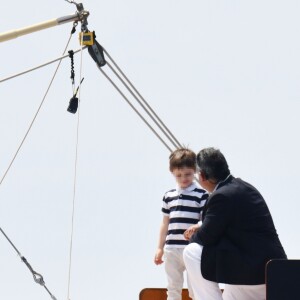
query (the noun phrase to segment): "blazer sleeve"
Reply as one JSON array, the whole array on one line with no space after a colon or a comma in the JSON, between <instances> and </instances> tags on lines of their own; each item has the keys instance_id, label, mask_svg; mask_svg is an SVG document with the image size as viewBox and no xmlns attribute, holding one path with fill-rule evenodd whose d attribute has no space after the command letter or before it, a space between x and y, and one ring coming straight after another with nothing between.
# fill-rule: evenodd
<instances>
[{"instance_id":1,"label":"blazer sleeve","mask_svg":"<svg viewBox=\"0 0 300 300\"><path fill-rule=\"evenodd\" d=\"M194 242L198 243L203 246L212 245L216 243L220 240L229 224L232 219L233 213L233 200L229 198L222 194L215 194L217 195L212 195L207 204L207 210L201 227L195 233L191 238L190 242Z\"/></svg>"}]
</instances>

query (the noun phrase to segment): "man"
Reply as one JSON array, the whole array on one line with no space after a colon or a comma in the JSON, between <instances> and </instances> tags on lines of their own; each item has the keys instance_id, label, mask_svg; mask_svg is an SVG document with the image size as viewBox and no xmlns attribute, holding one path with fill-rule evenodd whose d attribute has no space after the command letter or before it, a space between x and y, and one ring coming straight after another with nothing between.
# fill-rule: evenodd
<instances>
[{"instance_id":1,"label":"man","mask_svg":"<svg viewBox=\"0 0 300 300\"><path fill-rule=\"evenodd\" d=\"M286 259L286 255L278 237L271 215L265 201L259 192L248 183L231 175L225 158L219 150L212 148L207 148L200 151L197 155L197 164L199 168L199 181L202 187L211 193L204 208L202 226L192 235L188 230L185 234L186 238L190 238L190 244L184 249L184 260L195 300L265 300L265 265L271 259ZM217 283L226 283L223 296Z\"/></svg>"}]
</instances>

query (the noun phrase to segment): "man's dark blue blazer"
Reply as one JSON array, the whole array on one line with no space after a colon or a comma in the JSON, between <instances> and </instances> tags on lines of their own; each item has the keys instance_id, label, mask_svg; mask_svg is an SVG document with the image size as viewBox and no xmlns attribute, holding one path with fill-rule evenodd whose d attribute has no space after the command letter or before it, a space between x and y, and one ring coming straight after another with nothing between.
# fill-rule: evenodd
<instances>
[{"instance_id":1,"label":"man's dark blue blazer","mask_svg":"<svg viewBox=\"0 0 300 300\"><path fill-rule=\"evenodd\" d=\"M202 225L196 233L191 237L191 242L196 242L203 246L201 261L201 271L204 278L208 280L223 283L242 285L256 285L265 283L265 265L271 259L285 259L286 255L278 237L271 215L265 201L260 193L250 184L240 179L230 175L224 182L220 183L216 190L209 197L203 211L203 221Z\"/></svg>"}]
</instances>

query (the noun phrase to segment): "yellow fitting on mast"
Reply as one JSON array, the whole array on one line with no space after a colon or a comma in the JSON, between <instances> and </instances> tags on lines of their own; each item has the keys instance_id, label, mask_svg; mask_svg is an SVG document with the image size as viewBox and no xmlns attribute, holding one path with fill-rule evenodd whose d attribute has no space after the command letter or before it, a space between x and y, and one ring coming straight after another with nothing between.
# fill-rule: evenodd
<instances>
[{"instance_id":1,"label":"yellow fitting on mast","mask_svg":"<svg viewBox=\"0 0 300 300\"><path fill-rule=\"evenodd\" d=\"M94 33L92 32L80 32L79 35L79 39L80 45L84 45L89 46L94 44Z\"/></svg>"}]
</instances>

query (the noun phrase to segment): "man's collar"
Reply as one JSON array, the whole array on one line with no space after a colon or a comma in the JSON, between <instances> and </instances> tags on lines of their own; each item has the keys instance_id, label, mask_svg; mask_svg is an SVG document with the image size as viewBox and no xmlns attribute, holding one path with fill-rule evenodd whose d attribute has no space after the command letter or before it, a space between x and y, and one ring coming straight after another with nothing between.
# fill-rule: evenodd
<instances>
[{"instance_id":1,"label":"man's collar","mask_svg":"<svg viewBox=\"0 0 300 300\"><path fill-rule=\"evenodd\" d=\"M225 179L219 182L218 182L213 191L213 192L217 190L218 188L222 186L226 183L227 183L227 181L233 177L230 173Z\"/></svg>"}]
</instances>

